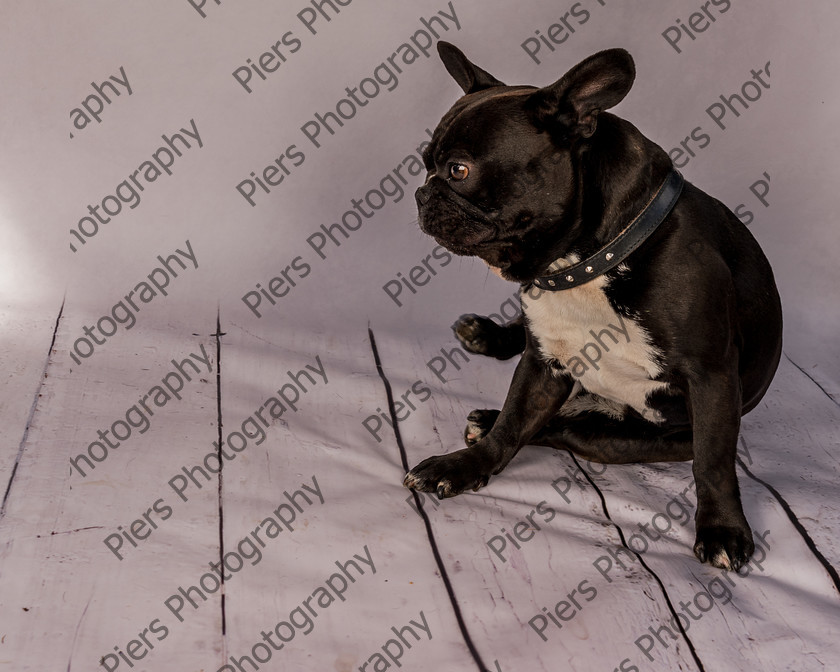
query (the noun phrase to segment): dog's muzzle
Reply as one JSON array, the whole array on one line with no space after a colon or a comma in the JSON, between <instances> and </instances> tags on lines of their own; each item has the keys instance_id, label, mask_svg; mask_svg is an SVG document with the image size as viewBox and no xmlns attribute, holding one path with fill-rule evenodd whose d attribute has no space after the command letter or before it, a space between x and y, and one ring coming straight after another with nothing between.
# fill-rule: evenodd
<instances>
[{"instance_id":1,"label":"dog's muzzle","mask_svg":"<svg viewBox=\"0 0 840 672\"><path fill-rule=\"evenodd\" d=\"M419 208L427 204L430 199L432 195L428 182L426 184L418 188L415 192L415 200Z\"/></svg>"}]
</instances>

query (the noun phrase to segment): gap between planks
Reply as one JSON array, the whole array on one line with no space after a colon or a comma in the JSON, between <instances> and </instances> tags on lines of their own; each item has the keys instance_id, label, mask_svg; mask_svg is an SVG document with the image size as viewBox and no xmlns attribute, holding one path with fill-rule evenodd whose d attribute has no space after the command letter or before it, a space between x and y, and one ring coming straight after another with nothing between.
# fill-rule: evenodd
<instances>
[{"instance_id":1,"label":"gap between planks","mask_svg":"<svg viewBox=\"0 0 840 672\"><path fill-rule=\"evenodd\" d=\"M417 509L423 521L429 543L439 572L447 592L453 612L466 645L480 672L484 672L489 669L483 662L479 653L466 626L455 592L439 551L430 520L416 491L412 488L411 492ZM385 388L389 412L397 446L399 450L401 462L405 472L409 471L406 451L401 436L393 398L392 388L383 368L372 329L368 326L368 333L375 366Z\"/></svg>"},{"instance_id":2,"label":"gap between planks","mask_svg":"<svg viewBox=\"0 0 840 672\"><path fill-rule=\"evenodd\" d=\"M0 522L4 518L8 502L19 464L23 455L31 424L37 409L40 396L51 360L60 322L63 314L66 297L62 297L62 302L55 323L50 343L42 372L36 389L18 449L0 507Z\"/></svg>"}]
</instances>

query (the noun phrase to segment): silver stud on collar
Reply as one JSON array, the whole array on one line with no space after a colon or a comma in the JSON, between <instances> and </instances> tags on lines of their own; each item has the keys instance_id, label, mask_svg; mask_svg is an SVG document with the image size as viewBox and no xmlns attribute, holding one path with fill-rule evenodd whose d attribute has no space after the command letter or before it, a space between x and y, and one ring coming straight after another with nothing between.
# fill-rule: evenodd
<instances>
[{"instance_id":1,"label":"silver stud on collar","mask_svg":"<svg viewBox=\"0 0 840 672\"><path fill-rule=\"evenodd\" d=\"M572 282L574 281L574 277L572 275L568 275L567 274L566 279L568 282Z\"/></svg>"},{"instance_id":2,"label":"silver stud on collar","mask_svg":"<svg viewBox=\"0 0 840 672\"><path fill-rule=\"evenodd\" d=\"M555 287L555 282L552 280L548 280L548 284L553 287L554 285Z\"/></svg>"},{"instance_id":3,"label":"silver stud on collar","mask_svg":"<svg viewBox=\"0 0 840 672\"><path fill-rule=\"evenodd\" d=\"M587 273L592 273L593 271L593 267L591 266L588 266L584 268Z\"/></svg>"},{"instance_id":4,"label":"silver stud on collar","mask_svg":"<svg viewBox=\"0 0 840 672\"><path fill-rule=\"evenodd\" d=\"M614 253L610 252L609 252L605 255L605 259L608 261L609 261L614 257Z\"/></svg>"}]
</instances>

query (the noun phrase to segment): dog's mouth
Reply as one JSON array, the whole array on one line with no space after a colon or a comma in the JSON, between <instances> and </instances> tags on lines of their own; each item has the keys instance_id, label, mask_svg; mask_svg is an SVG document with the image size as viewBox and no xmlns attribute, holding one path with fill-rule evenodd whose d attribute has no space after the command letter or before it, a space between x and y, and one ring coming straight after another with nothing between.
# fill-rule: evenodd
<instances>
[{"instance_id":1,"label":"dog's mouth","mask_svg":"<svg viewBox=\"0 0 840 672\"><path fill-rule=\"evenodd\" d=\"M482 260L494 274L505 280L518 282L523 280L517 274L513 273L512 267L522 261L521 254L517 245L497 238L494 233L493 237L481 236L473 240L469 237L460 236L456 241L447 236L426 231L421 225L422 229L438 243L454 254L461 256L476 257Z\"/></svg>"},{"instance_id":2,"label":"dog's mouth","mask_svg":"<svg viewBox=\"0 0 840 672\"><path fill-rule=\"evenodd\" d=\"M525 249L520 233L506 232L492 221L492 213L473 213L471 207L445 201L424 198L418 200L418 223L420 229L449 251L456 255L477 257L484 261L493 273L506 280L516 282L523 282L530 279Z\"/></svg>"},{"instance_id":3,"label":"dog's mouth","mask_svg":"<svg viewBox=\"0 0 840 672\"><path fill-rule=\"evenodd\" d=\"M498 244L496 231L486 227L478 227L468 222L443 222L437 221L430 223L421 216L419 220L420 229L452 253L462 256L477 256L482 257Z\"/></svg>"},{"instance_id":4,"label":"dog's mouth","mask_svg":"<svg viewBox=\"0 0 840 672\"><path fill-rule=\"evenodd\" d=\"M469 237L461 237L457 240L454 240L448 236L427 232L439 244L454 254L461 256L475 256L483 258L482 253L488 253L490 245L490 241L474 240Z\"/></svg>"},{"instance_id":5,"label":"dog's mouth","mask_svg":"<svg viewBox=\"0 0 840 672\"><path fill-rule=\"evenodd\" d=\"M450 218L437 218L421 211L418 220L422 232L432 237L451 252L467 255L474 254L483 247L494 244L498 231L482 222L472 221L469 217Z\"/></svg>"}]
</instances>

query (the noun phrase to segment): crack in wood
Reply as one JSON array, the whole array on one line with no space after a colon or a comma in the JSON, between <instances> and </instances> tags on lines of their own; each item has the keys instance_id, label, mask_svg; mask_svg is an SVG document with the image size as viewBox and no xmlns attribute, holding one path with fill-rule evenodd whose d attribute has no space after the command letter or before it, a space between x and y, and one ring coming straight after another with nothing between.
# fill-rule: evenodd
<instances>
[{"instance_id":1,"label":"crack in wood","mask_svg":"<svg viewBox=\"0 0 840 672\"><path fill-rule=\"evenodd\" d=\"M211 335L215 338L216 346L216 378L218 439L217 444L217 458L219 463L218 480L219 543L219 553L220 567L224 562L225 547L224 542L224 525L223 472L224 462L222 453L223 439L222 400L221 395L221 337L226 334L221 331L220 320L220 312L217 308L217 317L216 332ZM223 647L225 647L226 623L225 580L223 571L220 575L221 630ZM223 660L227 658L226 651Z\"/></svg>"},{"instance_id":2,"label":"crack in wood","mask_svg":"<svg viewBox=\"0 0 840 672\"><path fill-rule=\"evenodd\" d=\"M840 575L837 570L822 553L787 501L775 487L754 474L750 470L740 457L736 456L736 460L748 477L765 487L774 497L778 502L793 526L801 536L805 544L827 572L833 583L836 591L840 596ZM740 439L742 443L746 443L742 435Z\"/></svg>"},{"instance_id":3,"label":"crack in wood","mask_svg":"<svg viewBox=\"0 0 840 672\"><path fill-rule=\"evenodd\" d=\"M815 379L810 375L800 366L795 362L785 352L784 354L785 358L797 369L804 375L827 397L836 405L840 406L840 402L836 399Z\"/></svg>"},{"instance_id":4,"label":"crack in wood","mask_svg":"<svg viewBox=\"0 0 840 672\"><path fill-rule=\"evenodd\" d=\"M70 657L67 664L66 672L71 672L72 666L72 658L81 625L85 617L92 599L92 597L89 597L76 625L73 637L73 641L70 648Z\"/></svg>"},{"instance_id":5,"label":"crack in wood","mask_svg":"<svg viewBox=\"0 0 840 672\"><path fill-rule=\"evenodd\" d=\"M66 297L62 297L62 301L56 321L42 374L31 405L29 415L26 422L23 433L3 498L0 508L0 522L4 518L13 483L14 483L18 467L22 458L32 421L36 412L44 382L47 378L47 372L52 359L52 354L55 344L60 321L62 317L65 304Z\"/></svg>"},{"instance_id":6,"label":"crack in wood","mask_svg":"<svg viewBox=\"0 0 840 672\"><path fill-rule=\"evenodd\" d=\"M36 538L42 538L48 536L53 536L57 535L70 534L82 531L94 529L104 529L104 526L90 526L86 527L77 528L72 530L59 531L52 531L47 535L36 535Z\"/></svg>"}]
</instances>

